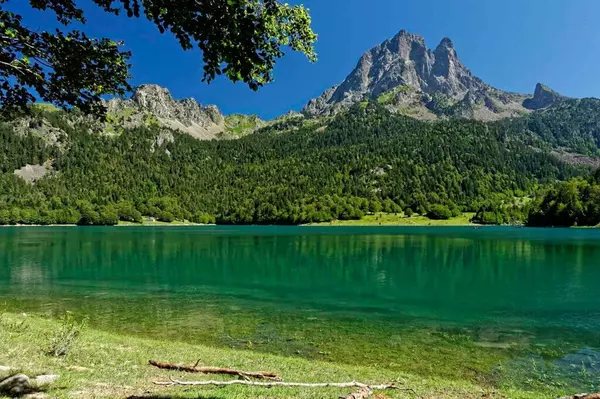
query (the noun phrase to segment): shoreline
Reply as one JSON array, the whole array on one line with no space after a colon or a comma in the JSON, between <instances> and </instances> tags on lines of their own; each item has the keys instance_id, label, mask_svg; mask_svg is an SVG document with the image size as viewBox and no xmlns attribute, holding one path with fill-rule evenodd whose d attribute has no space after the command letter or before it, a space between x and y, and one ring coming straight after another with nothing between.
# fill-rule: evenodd
<instances>
[{"instance_id":1,"label":"shoreline","mask_svg":"<svg viewBox=\"0 0 600 399\"><path fill-rule=\"evenodd\" d=\"M180 342L166 339L151 339L129 334L120 334L84 327L66 357L55 357L45 354L52 340L52 333L61 329L62 321L40 314L7 313L0 315L0 335L4 337L0 342L0 364L30 375L36 375L42 372L60 375L60 379L45 392L51 397L66 398L76 396L103 398L154 397L198 398L210 393L216 398L250 399L267 395L271 398L327 399L348 394L349 390L342 388L298 388L275 387L267 390L253 387L223 387L218 390L186 389L179 387L162 387L154 385L152 381L167 381L171 378L190 380L215 380L222 381L232 379L221 375L184 375L180 372L159 370L148 365L148 359L193 365L199 358L205 366L228 367L246 370L265 370L277 372L287 381L312 382L338 382L354 380L369 384L399 383L401 388L409 388L417 392L420 397L440 397L455 399L482 397L497 398L510 397L516 399L556 398L565 393L562 389L554 387L531 390L521 389L511 385L493 387L475 378L453 379L400 372L392 368L355 365L264 353L256 351L226 348ZM413 398L411 394L400 391L385 391L388 398Z\"/></svg>"},{"instance_id":2,"label":"shoreline","mask_svg":"<svg viewBox=\"0 0 600 399\"><path fill-rule=\"evenodd\" d=\"M63 227L78 228L107 228L111 227L120 228L131 228L154 227L166 228L173 227L266 227L305 227L309 228L318 227L330 227L334 228L339 227L422 227L470 227L474 228L497 227L532 228L539 228L537 227L530 227L523 225L493 225L471 224L380 224L361 224L321 223L313 224L283 225L272 224L268 225L250 224L238 225L224 224L213 224L209 225L199 224L167 224L155 225L151 224L113 225L88 225L60 224L42 225L38 224L4 225L0 225L0 229L5 228ZM589 229L600 228L600 226L588 226L584 227L570 227L576 229ZM563 227L549 227L547 228L565 228Z\"/></svg>"},{"instance_id":3,"label":"shoreline","mask_svg":"<svg viewBox=\"0 0 600 399\"><path fill-rule=\"evenodd\" d=\"M473 227L484 226L469 222L474 213L464 213L463 215L444 220L436 220L417 215L409 217L399 214L387 214L382 212L380 213L366 215L362 218L357 220L334 220L327 222L310 223L291 225L284 225L272 224L268 225L250 224L238 225L202 224L194 223L187 221L179 221L170 223L157 221L143 221L142 223L126 222L120 221L117 225L94 226L71 224L51 224L47 225L35 224L0 225L0 227L203 227L226 226L291 226L314 227L338 226L367 227L390 226L406 227L415 226L415 227L440 226L458 227L460 226Z\"/></svg>"},{"instance_id":4,"label":"shoreline","mask_svg":"<svg viewBox=\"0 0 600 399\"><path fill-rule=\"evenodd\" d=\"M234 225L230 224L145 224L89 225L61 224L40 225L42 224L30 224L0 225L0 229L5 228L63 227L78 228L108 228L112 227L119 228L131 228L154 227L166 228L173 227L275 227L305 227L309 228L318 227L330 227L334 228L341 227L433 227L471 227L475 229L490 227L523 228L527 229L548 228L562 229L566 228L575 229L595 229L600 228L600 226L579 226L563 227L557 226L537 227L522 225L500 225L468 224L454 224L450 223L442 224L438 223L426 224L390 224L354 223L356 224L331 223L327 222L325 223L320 223L289 225L267 224L262 225L258 224L238 224Z\"/></svg>"},{"instance_id":5,"label":"shoreline","mask_svg":"<svg viewBox=\"0 0 600 399\"><path fill-rule=\"evenodd\" d=\"M185 221L178 221L169 223L157 221L145 221L141 223L127 222L120 221L117 225L88 225L66 224L50 224L46 225L38 224L26 224L0 225L0 228L21 227L84 227L88 228L103 227L138 228L143 227L223 227L262 227L266 226L277 227L471 227L475 229L489 227L539 228L522 224L507 224L501 225L485 224L481 224L470 222L475 213L465 213L459 216L444 220L430 219L424 216L417 215L410 217L398 214L377 213L366 215L362 218L357 220L334 220L327 222L321 222L301 224L208 224L202 224ZM546 226L542 228L561 228L584 229L593 229L600 228L600 225L596 226L572 226L568 227L554 226Z\"/></svg>"}]
</instances>

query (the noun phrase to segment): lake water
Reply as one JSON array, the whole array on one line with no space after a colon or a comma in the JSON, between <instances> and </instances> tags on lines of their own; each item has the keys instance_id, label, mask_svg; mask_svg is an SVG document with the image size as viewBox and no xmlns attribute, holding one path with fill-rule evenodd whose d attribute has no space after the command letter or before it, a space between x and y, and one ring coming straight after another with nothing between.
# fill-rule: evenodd
<instances>
[{"instance_id":1,"label":"lake water","mask_svg":"<svg viewBox=\"0 0 600 399\"><path fill-rule=\"evenodd\" d=\"M97 328L118 332L332 361L378 366L417 374L477 380L482 383L527 385L562 384L588 390L598 387L600 371L600 230L448 227L118 227L114 228L33 227L29 228L0 228L0 304L15 312L42 312L58 317L68 310Z\"/></svg>"}]
</instances>

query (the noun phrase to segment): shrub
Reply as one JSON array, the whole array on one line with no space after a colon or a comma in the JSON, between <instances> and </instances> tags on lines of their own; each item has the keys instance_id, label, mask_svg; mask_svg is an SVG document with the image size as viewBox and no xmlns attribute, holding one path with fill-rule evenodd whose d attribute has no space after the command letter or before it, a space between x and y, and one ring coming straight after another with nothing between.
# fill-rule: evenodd
<instances>
[{"instance_id":1,"label":"shrub","mask_svg":"<svg viewBox=\"0 0 600 399\"><path fill-rule=\"evenodd\" d=\"M446 220L451 218L452 216L452 212L447 206L438 204L435 204L430 207L429 213L428 211L427 215L430 219L439 220Z\"/></svg>"},{"instance_id":2,"label":"shrub","mask_svg":"<svg viewBox=\"0 0 600 399\"><path fill-rule=\"evenodd\" d=\"M87 324L87 320L85 319L80 322L76 321L71 313L67 312L62 319L62 324L53 334L50 346L47 352L48 355L58 357L67 356L77 341L82 332L85 328Z\"/></svg>"},{"instance_id":3,"label":"shrub","mask_svg":"<svg viewBox=\"0 0 600 399\"><path fill-rule=\"evenodd\" d=\"M171 212L167 211L162 211L164 212L160 212L160 216L158 218L159 221L169 223L173 222L175 219L175 217Z\"/></svg>"},{"instance_id":4,"label":"shrub","mask_svg":"<svg viewBox=\"0 0 600 399\"><path fill-rule=\"evenodd\" d=\"M104 225L116 225L119 219L117 211L112 205L102 206L99 213L99 218L97 224Z\"/></svg>"}]
</instances>

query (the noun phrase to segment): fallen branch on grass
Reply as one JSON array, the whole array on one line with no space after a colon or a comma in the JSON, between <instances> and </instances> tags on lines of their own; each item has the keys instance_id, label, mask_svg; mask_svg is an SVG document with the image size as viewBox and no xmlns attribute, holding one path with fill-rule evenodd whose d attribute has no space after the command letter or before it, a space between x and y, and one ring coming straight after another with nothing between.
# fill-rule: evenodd
<instances>
[{"instance_id":1,"label":"fallen branch on grass","mask_svg":"<svg viewBox=\"0 0 600 399\"><path fill-rule=\"evenodd\" d=\"M204 367L202 366L198 367L199 361L194 365L183 365L159 362L151 359L149 362L152 366L163 369L181 371L193 373L216 374L222 374L238 376L248 381L250 378L276 380L280 380L279 376L275 373L271 372L249 372L227 368L209 367Z\"/></svg>"},{"instance_id":2,"label":"fallen branch on grass","mask_svg":"<svg viewBox=\"0 0 600 399\"><path fill-rule=\"evenodd\" d=\"M164 386L173 386L177 385L190 386L206 386L210 385L215 386L221 386L242 385L262 387L266 388L279 387L302 387L307 388L330 387L338 387L343 388L354 387L369 391L378 390L396 389L401 390L415 392L411 389L407 388L400 388L394 384L369 385L355 381L351 382L337 383L311 383L289 382L276 381L270 382L259 382L244 380L218 381L209 380L205 381L181 381L170 378L170 382L165 382L155 381L154 384Z\"/></svg>"}]
</instances>

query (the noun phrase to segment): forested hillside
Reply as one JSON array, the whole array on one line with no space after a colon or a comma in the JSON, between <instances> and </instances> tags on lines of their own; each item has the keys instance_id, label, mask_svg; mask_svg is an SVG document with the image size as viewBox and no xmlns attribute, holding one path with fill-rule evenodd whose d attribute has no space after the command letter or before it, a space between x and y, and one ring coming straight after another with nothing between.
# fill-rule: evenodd
<instances>
[{"instance_id":1,"label":"forested hillside","mask_svg":"<svg viewBox=\"0 0 600 399\"><path fill-rule=\"evenodd\" d=\"M525 117L504 120L496 122L501 130L505 131L507 135L517 137L537 147L547 149L565 149L576 153L594 156L600 155L600 100L593 98L569 99L546 109L535 112Z\"/></svg>"},{"instance_id":2,"label":"forested hillside","mask_svg":"<svg viewBox=\"0 0 600 399\"><path fill-rule=\"evenodd\" d=\"M531 226L559 226L563 227L576 226L595 226L600 224L600 169L595 172L593 177L585 179L579 178L557 184L547 188L541 194L534 202L528 215L527 224Z\"/></svg>"},{"instance_id":3,"label":"forested hillside","mask_svg":"<svg viewBox=\"0 0 600 399\"><path fill-rule=\"evenodd\" d=\"M63 143L51 145L41 138L17 133L10 123L1 124L0 170L0 223L57 223L112 224L120 220L140 221L142 215L153 216L161 220L187 219L196 222L241 223L300 223L358 218L367 212L411 210L423 214L446 207L450 212L477 211L492 198L531 195L538 183L550 183L589 173L589 169L569 165L521 140L524 132L508 132L504 124L457 120L429 123L391 114L374 103L335 117L324 131L299 122L296 130L280 134L276 125L239 140L221 141L199 141L189 136L155 126L123 130L120 135L108 136L91 133L85 118L67 120L61 112L38 111L45 120L67 132ZM53 171L30 185L12 172L27 164L39 164L51 159Z\"/></svg>"}]
</instances>

